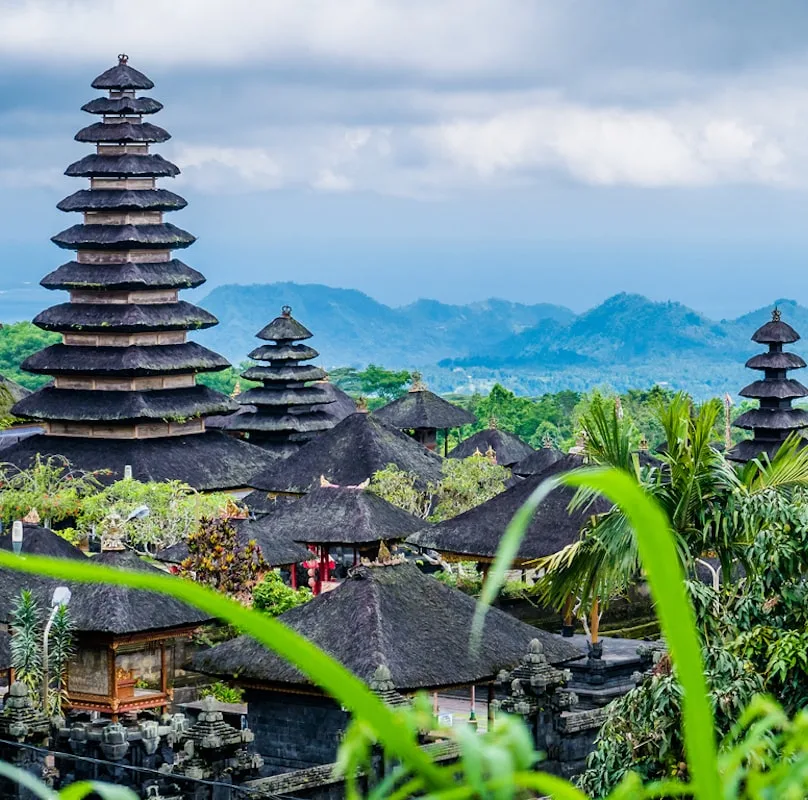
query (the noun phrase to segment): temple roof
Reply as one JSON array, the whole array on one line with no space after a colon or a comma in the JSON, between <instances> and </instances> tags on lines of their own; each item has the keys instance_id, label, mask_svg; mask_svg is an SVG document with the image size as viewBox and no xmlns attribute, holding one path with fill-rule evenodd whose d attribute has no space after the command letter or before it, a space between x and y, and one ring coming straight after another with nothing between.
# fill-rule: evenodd
<instances>
[{"instance_id":1,"label":"temple roof","mask_svg":"<svg viewBox=\"0 0 808 800\"><path fill-rule=\"evenodd\" d=\"M728 459L735 461L744 463L760 457L765 454L770 460L773 459L783 443L783 438L767 439L756 437L757 438L744 440L733 446L726 454ZM808 445L808 440L803 440L802 447Z\"/></svg>"},{"instance_id":2,"label":"temple roof","mask_svg":"<svg viewBox=\"0 0 808 800\"><path fill-rule=\"evenodd\" d=\"M22 368L30 373L56 375L86 374L90 365L95 376L145 376L162 374L219 371L228 367L229 363L225 358L195 342L187 342L182 344L118 347L89 346L54 344L29 356L22 364Z\"/></svg>"},{"instance_id":3,"label":"temple roof","mask_svg":"<svg viewBox=\"0 0 808 800\"><path fill-rule=\"evenodd\" d=\"M261 386L251 388L239 395L237 399L240 404L266 407L271 406L285 407L293 405L325 405L333 402L330 394L318 385L293 387L289 388L285 385L280 385L276 388Z\"/></svg>"},{"instance_id":4,"label":"temple roof","mask_svg":"<svg viewBox=\"0 0 808 800\"><path fill-rule=\"evenodd\" d=\"M545 471L555 463L565 458L565 454L554 447L543 447L530 454L525 458L512 466L512 474L524 477L538 475Z\"/></svg>"},{"instance_id":5,"label":"temple roof","mask_svg":"<svg viewBox=\"0 0 808 800\"><path fill-rule=\"evenodd\" d=\"M119 189L84 189L76 192L59 202L57 208L63 211L114 210L126 211L137 210L170 211L182 209L187 205L187 201L179 195L164 189L143 189L139 190Z\"/></svg>"},{"instance_id":6,"label":"temple roof","mask_svg":"<svg viewBox=\"0 0 808 800\"><path fill-rule=\"evenodd\" d=\"M156 224L77 224L51 237L51 241L63 249L85 250L92 249L116 250L141 249L176 249L189 247L197 239L193 235L170 223Z\"/></svg>"},{"instance_id":7,"label":"temple roof","mask_svg":"<svg viewBox=\"0 0 808 800\"><path fill-rule=\"evenodd\" d=\"M250 525L251 530L258 530L308 544L320 544L353 546L377 543L381 541L400 540L425 527L425 521L393 505L367 489L342 486L318 486L296 502L276 505L272 511Z\"/></svg>"},{"instance_id":8,"label":"temple roof","mask_svg":"<svg viewBox=\"0 0 808 800\"><path fill-rule=\"evenodd\" d=\"M61 536L49 529L28 523L23 523L23 537L21 551L21 555L37 555L58 558L65 558L75 560L86 560L86 554L73 545ZM10 529L8 533L0 536L0 549L7 551L13 551L13 544Z\"/></svg>"},{"instance_id":9,"label":"temple roof","mask_svg":"<svg viewBox=\"0 0 808 800\"><path fill-rule=\"evenodd\" d=\"M324 413L315 411L306 411L302 413L264 414L257 412L235 415L232 420L224 427L228 430L273 433L280 433L299 434L323 431L332 427L334 421Z\"/></svg>"},{"instance_id":10,"label":"temple roof","mask_svg":"<svg viewBox=\"0 0 808 800\"><path fill-rule=\"evenodd\" d=\"M316 387L321 389L327 394L330 399L327 405L319 405L312 408L312 410L324 411L335 423L341 421L352 414L356 413L356 403L353 398L337 386L326 380L316 382Z\"/></svg>"},{"instance_id":11,"label":"temple roof","mask_svg":"<svg viewBox=\"0 0 808 800\"><path fill-rule=\"evenodd\" d=\"M786 408L776 409L761 408L748 411L738 417L733 423L736 427L753 430L757 428L771 430L792 431L808 427L808 412L802 409L794 408Z\"/></svg>"},{"instance_id":12,"label":"temple roof","mask_svg":"<svg viewBox=\"0 0 808 800\"><path fill-rule=\"evenodd\" d=\"M260 331L256 334L257 338L264 340L288 341L301 340L311 338L313 334L304 326L291 316L291 308L285 305L281 316L277 317Z\"/></svg>"},{"instance_id":13,"label":"temple roof","mask_svg":"<svg viewBox=\"0 0 808 800\"><path fill-rule=\"evenodd\" d=\"M123 478L125 465L131 465L134 479L144 482L179 480L200 491L211 491L247 487L251 476L272 463L272 455L262 449L216 431L211 431L201 434L143 439L116 439L102 440L90 438L36 435L27 438L3 451L3 460L21 468L28 468L38 453L42 456L62 455L76 468L88 471L110 470L98 477L103 483L110 483Z\"/></svg>"},{"instance_id":14,"label":"temple roof","mask_svg":"<svg viewBox=\"0 0 808 800\"><path fill-rule=\"evenodd\" d=\"M282 532L268 531L250 520L232 520L236 530L237 541L242 545L254 540L261 550L262 556L267 563L273 567L283 566L308 560L314 557L311 551ZM169 563L179 564L189 556L189 550L186 542L182 541L159 552L156 556L157 560Z\"/></svg>"},{"instance_id":15,"label":"temple roof","mask_svg":"<svg viewBox=\"0 0 808 800\"><path fill-rule=\"evenodd\" d=\"M71 330L105 333L122 332L136 332L203 329L215 325L218 321L212 314L185 301L172 303L158 304L116 304L66 303L57 305L45 310L34 318L33 323L44 330L66 331Z\"/></svg>"},{"instance_id":16,"label":"temple roof","mask_svg":"<svg viewBox=\"0 0 808 800\"><path fill-rule=\"evenodd\" d=\"M122 97L114 98L101 96L90 101L81 107L83 111L93 114L107 114L111 115L120 114L142 115L156 113L163 108L163 104L149 97Z\"/></svg>"},{"instance_id":17,"label":"temple roof","mask_svg":"<svg viewBox=\"0 0 808 800\"><path fill-rule=\"evenodd\" d=\"M12 663L11 659L10 634L3 629L0 633L0 669L4 670L10 668Z\"/></svg>"},{"instance_id":18,"label":"temple roof","mask_svg":"<svg viewBox=\"0 0 808 800\"><path fill-rule=\"evenodd\" d=\"M171 135L161 127L145 122L122 121L117 123L96 122L78 131L74 138L77 142L98 143L161 143L170 139Z\"/></svg>"},{"instance_id":19,"label":"temple roof","mask_svg":"<svg viewBox=\"0 0 808 800\"><path fill-rule=\"evenodd\" d=\"M390 426L399 429L445 429L458 427L476 422L473 414L447 401L427 389L411 389L401 397L373 412L378 419Z\"/></svg>"},{"instance_id":20,"label":"temple roof","mask_svg":"<svg viewBox=\"0 0 808 800\"><path fill-rule=\"evenodd\" d=\"M270 466L266 471L254 475L250 483L252 487L269 492L285 492L304 493L319 482L321 476L334 483L345 485L357 485L391 463L416 476L418 484L437 483L441 478L441 458L407 436L365 413L354 413L286 459Z\"/></svg>"},{"instance_id":21,"label":"temple roof","mask_svg":"<svg viewBox=\"0 0 808 800\"><path fill-rule=\"evenodd\" d=\"M174 177L180 173L179 168L158 154L130 154L110 155L90 154L68 166L64 175L75 177Z\"/></svg>"},{"instance_id":22,"label":"temple roof","mask_svg":"<svg viewBox=\"0 0 808 800\"><path fill-rule=\"evenodd\" d=\"M543 473L526 478L489 500L457 516L429 527L408 538L409 543L442 552L489 560L494 557L507 526L535 489L551 476L568 471L580 465L580 459L570 455L548 467ZM599 498L587 509L569 513L568 507L575 494L575 488L562 486L553 490L539 506L520 545L515 561L523 562L554 554L580 538L580 530L593 514L606 512L611 504Z\"/></svg>"},{"instance_id":23,"label":"temple roof","mask_svg":"<svg viewBox=\"0 0 808 800\"><path fill-rule=\"evenodd\" d=\"M311 347L304 345L272 344L265 344L256 348L248 354L248 358L255 360L266 361L301 361L315 358L319 355L318 351Z\"/></svg>"},{"instance_id":24,"label":"temple roof","mask_svg":"<svg viewBox=\"0 0 808 800\"><path fill-rule=\"evenodd\" d=\"M799 398L808 396L808 389L797 380L789 379L779 380L759 380L752 383L740 390L739 394L744 397L762 399L766 398L785 399Z\"/></svg>"},{"instance_id":25,"label":"temple roof","mask_svg":"<svg viewBox=\"0 0 808 800\"><path fill-rule=\"evenodd\" d=\"M65 389L47 386L16 403L12 412L17 416L37 420L55 420L77 422L131 422L151 420L177 420L192 419L209 414L223 413L237 409L236 405L230 398L203 385L193 387L144 391L116 391L113 396L104 391Z\"/></svg>"},{"instance_id":26,"label":"temple roof","mask_svg":"<svg viewBox=\"0 0 808 800\"><path fill-rule=\"evenodd\" d=\"M798 369L806 367L806 362L798 355L791 352L775 351L771 351L756 355L747 360L745 366L752 369L761 370L771 369L782 370Z\"/></svg>"},{"instance_id":27,"label":"temple roof","mask_svg":"<svg viewBox=\"0 0 808 800\"><path fill-rule=\"evenodd\" d=\"M488 428L477 432L461 442L449 452L448 457L458 459L470 457L477 452L484 453L490 448L495 452L498 464L509 467L533 454L535 450L517 436L509 432L494 428Z\"/></svg>"},{"instance_id":28,"label":"temple roof","mask_svg":"<svg viewBox=\"0 0 808 800\"><path fill-rule=\"evenodd\" d=\"M581 657L580 651L559 636L536 629L493 607L487 612L479 649L470 648L470 630L477 603L474 599L407 564L385 566L358 567L334 590L321 594L305 604L282 614L278 619L333 656L358 677L369 683L380 665L389 668L394 686L402 692L462 685L493 679L501 669L517 664L533 639L539 638L550 663L561 663ZM309 682L295 667L251 638L242 636L196 655L191 667L206 673L273 685L304 685Z\"/></svg>"},{"instance_id":29,"label":"temple roof","mask_svg":"<svg viewBox=\"0 0 808 800\"><path fill-rule=\"evenodd\" d=\"M325 377L327 373L322 368L312 365L287 364L280 366L265 366L261 365L251 367L242 373L242 377L248 380L259 381L296 382L316 381Z\"/></svg>"},{"instance_id":30,"label":"temple roof","mask_svg":"<svg viewBox=\"0 0 808 800\"><path fill-rule=\"evenodd\" d=\"M128 56L122 54L117 65L105 71L95 78L91 84L92 88L99 89L134 89L147 90L153 88L154 84L146 75L127 65Z\"/></svg>"},{"instance_id":31,"label":"temple roof","mask_svg":"<svg viewBox=\"0 0 808 800\"><path fill-rule=\"evenodd\" d=\"M779 318L779 312L775 311L776 317L759 328L752 336L752 341L764 344L784 344L796 342L800 339L799 335L791 326L784 322Z\"/></svg>"},{"instance_id":32,"label":"temple roof","mask_svg":"<svg viewBox=\"0 0 808 800\"><path fill-rule=\"evenodd\" d=\"M192 288L202 285L205 281L204 275L176 259L163 262L147 262L100 265L91 265L72 261L65 263L49 274L39 283L47 289L98 289L102 288L119 290L128 289L173 289Z\"/></svg>"}]
</instances>

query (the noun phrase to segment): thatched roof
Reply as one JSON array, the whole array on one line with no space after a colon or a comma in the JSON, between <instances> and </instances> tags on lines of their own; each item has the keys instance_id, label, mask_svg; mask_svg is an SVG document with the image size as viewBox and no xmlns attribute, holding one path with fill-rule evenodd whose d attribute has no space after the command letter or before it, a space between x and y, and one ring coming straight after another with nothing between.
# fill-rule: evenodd
<instances>
[{"instance_id":1,"label":"thatched roof","mask_svg":"<svg viewBox=\"0 0 808 800\"><path fill-rule=\"evenodd\" d=\"M736 427L753 430L758 429L786 431L790 431L808 427L808 412L798 408L760 408L748 411L738 417L733 423Z\"/></svg>"},{"instance_id":2,"label":"thatched roof","mask_svg":"<svg viewBox=\"0 0 808 800\"><path fill-rule=\"evenodd\" d=\"M83 128L74 136L75 140L79 142L100 143L163 143L172 137L167 131L160 127L147 122L143 123L136 123L128 120L117 123L97 122Z\"/></svg>"},{"instance_id":3,"label":"thatched roof","mask_svg":"<svg viewBox=\"0 0 808 800\"><path fill-rule=\"evenodd\" d=\"M477 432L461 442L449 452L448 457L458 459L470 457L476 452L485 453L490 447L495 453L498 464L509 467L527 458L535 452L533 448L514 434L495 428L489 428Z\"/></svg>"},{"instance_id":4,"label":"thatched roof","mask_svg":"<svg viewBox=\"0 0 808 800\"><path fill-rule=\"evenodd\" d=\"M84 560L86 557L84 553L61 536L49 529L28 523L23 523L23 538L21 550L21 555L36 555L77 560ZM0 536L0 549L13 552L13 544L10 531Z\"/></svg>"},{"instance_id":5,"label":"thatched roof","mask_svg":"<svg viewBox=\"0 0 808 800\"><path fill-rule=\"evenodd\" d=\"M788 324L780 320L779 313L775 311L773 315L774 318L756 330L752 337L752 341L764 344L783 344L794 343L800 339L799 334Z\"/></svg>"},{"instance_id":6,"label":"thatched roof","mask_svg":"<svg viewBox=\"0 0 808 800\"><path fill-rule=\"evenodd\" d=\"M253 381L280 382L303 382L320 380L326 376L325 370L314 365L292 364L285 364L281 366L266 366L260 365L251 367L241 374L243 378Z\"/></svg>"},{"instance_id":7,"label":"thatched roof","mask_svg":"<svg viewBox=\"0 0 808 800\"><path fill-rule=\"evenodd\" d=\"M808 388L795 379L782 379L780 380L759 380L752 383L740 390L739 396L759 399L770 398L778 400L799 398L808 396Z\"/></svg>"},{"instance_id":8,"label":"thatched roof","mask_svg":"<svg viewBox=\"0 0 808 800\"><path fill-rule=\"evenodd\" d=\"M49 308L37 315L32 322L44 330L62 331L74 329L86 332L108 333L117 332L154 332L172 330L197 330L214 326L219 322L212 314L185 301L162 304L119 304L63 303Z\"/></svg>"},{"instance_id":9,"label":"thatched roof","mask_svg":"<svg viewBox=\"0 0 808 800\"><path fill-rule=\"evenodd\" d=\"M356 568L339 587L281 615L278 619L326 651L367 683L380 665L388 667L396 690L409 691L464 685L492 679L502 669L515 665L527 650L531 640L538 637L550 662L556 664L581 657L580 651L559 636L538 630L496 609L488 610L479 651L471 653L469 638L476 600L426 575L410 564ZM279 686L299 686L308 682L296 669L252 639L242 636L196 655L192 668L210 674Z\"/></svg>"},{"instance_id":10,"label":"thatched roof","mask_svg":"<svg viewBox=\"0 0 808 800\"><path fill-rule=\"evenodd\" d=\"M170 223L153 224L77 224L51 237L51 241L63 249L83 250L90 249L117 250L140 249L177 249L189 247L196 240L193 235Z\"/></svg>"},{"instance_id":11,"label":"thatched roof","mask_svg":"<svg viewBox=\"0 0 808 800\"><path fill-rule=\"evenodd\" d=\"M10 637L9 633L3 630L0 630L0 669L9 669L11 666L11 658Z\"/></svg>"},{"instance_id":12,"label":"thatched roof","mask_svg":"<svg viewBox=\"0 0 808 800\"><path fill-rule=\"evenodd\" d=\"M113 397L106 391L65 389L46 386L15 404L12 409L15 416L37 420L53 420L83 422L103 421L108 422L125 422L145 420L178 420L193 419L209 414L221 414L236 410L237 404L227 396L202 385L188 388L166 389L147 391L116 391ZM88 373L92 368L92 363L88 361Z\"/></svg>"},{"instance_id":13,"label":"thatched roof","mask_svg":"<svg viewBox=\"0 0 808 800\"><path fill-rule=\"evenodd\" d=\"M179 168L158 154L143 154L105 155L91 154L68 166L64 175L75 177L174 177L181 173Z\"/></svg>"},{"instance_id":14,"label":"thatched roof","mask_svg":"<svg viewBox=\"0 0 808 800\"><path fill-rule=\"evenodd\" d=\"M41 285L48 289L97 289L104 288L121 290L128 289L175 289L194 288L203 284L205 280L203 275L176 259L165 262L151 262L112 264L103 266L84 264L74 261L67 262L43 278Z\"/></svg>"},{"instance_id":15,"label":"thatched roof","mask_svg":"<svg viewBox=\"0 0 808 800\"><path fill-rule=\"evenodd\" d=\"M273 567L302 562L313 558L312 552L283 532L271 531L259 525L253 520L231 520L236 528L237 541L243 545L252 540L256 542L260 549L264 560ZM164 549L157 554L157 560L178 565L189 556L189 550L186 542L182 541L174 545Z\"/></svg>"},{"instance_id":16,"label":"thatched roof","mask_svg":"<svg viewBox=\"0 0 808 800\"><path fill-rule=\"evenodd\" d=\"M559 461L565 458L565 454L561 451L553 447L543 447L533 452L523 459L512 466L512 473L517 476L526 477L532 476L540 474Z\"/></svg>"},{"instance_id":17,"label":"thatched roof","mask_svg":"<svg viewBox=\"0 0 808 800\"><path fill-rule=\"evenodd\" d=\"M541 474L527 478L475 508L423 530L408 538L407 542L444 553L486 560L494 557L507 526L535 489L547 478L578 466L580 462L571 456L553 464ZM579 539L581 529L591 515L607 511L610 504L599 498L586 510L569 513L568 506L575 493L574 489L563 486L554 489L539 507L520 545L516 559L517 563L550 555Z\"/></svg>"},{"instance_id":18,"label":"thatched roof","mask_svg":"<svg viewBox=\"0 0 808 800\"><path fill-rule=\"evenodd\" d=\"M126 89L147 90L154 87L153 83L146 75L127 65L127 56L119 57L119 63L96 77L91 84L92 88L99 89Z\"/></svg>"},{"instance_id":19,"label":"thatched roof","mask_svg":"<svg viewBox=\"0 0 808 800\"><path fill-rule=\"evenodd\" d=\"M201 491L208 491L241 488L248 485L251 476L271 463L273 457L262 449L213 430L203 434L132 440L104 440L44 435L32 436L4 450L3 460L23 468L28 467L39 452L42 456L63 455L74 467L90 471L111 470L111 475L100 476L106 483L122 479L125 465L131 465L134 478L141 481L155 481L180 480Z\"/></svg>"},{"instance_id":20,"label":"thatched roof","mask_svg":"<svg viewBox=\"0 0 808 800\"><path fill-rule=\"evenodd\" d=\"M445 400L429 390L423 389L411 389L401 397L375 411L373 415L391 427L403 430L414 429L445 429L458 427L476 422L473 414Z\"/></svg>"},{"instance_id":21,"label":"thatched roof","mask_svg":"<svg viewBox=\"0 0 808 800\"><path fill-rule=\"evenodd\" d=\"M408 472L414 473L422 486L428 483L437 483L441 477L441 459L409 437L389 427L371 415L355 412L286 459L277 462L264 471L253 476L250 486L268 492L290 492L303 493L319 482L321 475L333 483L344 485L357 485L391 463Z\"/></svg>"},{"instance_id":22,"label":"thatched roof","mask_svg":"<svg viewBox=\"0 0 808 800\"><path fill-rule=\"evenodd\" d=\"M353 398L336 385L325 380L316 383L315 385L323 390L329 398L329 402L325 405L319 405L313 406L313 410L323 411L336 423L355 413L356 413L356 403Z\"/></svg>"},{"instance_id":23,"label":"thatched roof","mask_svg":"<svg viewBox=\"0 0 808 800\"><path fill-rule=\"evenodd\" d=\"M401 540L424 527L425 521L393 505L366 489L341 486L318 486L296 502L280 504L259 520L250 524L251 530L265 532L309 544L321 544L354 546L371 544L391 540Z\"/></svg>"},{"instance_id":24,"label":"thatched roof","mask_svg":"<svg viewBox=\"0 0 808 800\"><path fill-rule=\"evenodd\" d=\"M148 97L121 97L117 98L103 97L98 97L82 106L80 109L88 113L101 115L106 114L112 115L119 114L144 115L156 113L164 107L160 102Z\"/></svg>"},{"instance_id":25,"label":"thatched roof","mask_svg":"<svg viewBox=\"0 0 808 800\"><path fill-rule=\"evenodd\" d=\"M330 403L331 399L328 393L318 385L304 386L293 386L289 387L285 384L253 387L238 395L237 401L243 405L278 407L322 405Z\"/></svg>"},{"instance_id":26,"label":"thatched roof","mask_svg":"<svg viewBox=\"0 0 808 800\"><path fill-rule=\"evenodd\" d=\"M291 316L291 308L285 307L282 315L274 319L256 334L257 338L270 341L279 341L283 342L304 340L312 337L313 334L303 325Z\"/></svg>"},{"instance_id":27,"label":"thatched roof","mask_svg":"<svg viewBox=\"0 0 808 800\"><path fill-rule=\"evenodd\" d=\"M771 352L771 351L756 355L747 360L745 366L752 369L763 370L769 369L780 370L800 369L806 367L806 362L797 354L790 352L777 351Z\"/></svg>"},{"instance_id":28,"label":"thatched roof","mask_svg":"<svg viewBox=\"0 0 808 800\"><path fill-rule=\"evenodd\" d=\"M187 201L179 195L164 189L142 190L115 189L83 189L75 192L58 203L57 208L65 212L74 211L113 210L128 211L132 210L171 211L182 209L187 205ZM107 266L92 265L92 269L103 271Z\"/></svg>"}]
</instances>

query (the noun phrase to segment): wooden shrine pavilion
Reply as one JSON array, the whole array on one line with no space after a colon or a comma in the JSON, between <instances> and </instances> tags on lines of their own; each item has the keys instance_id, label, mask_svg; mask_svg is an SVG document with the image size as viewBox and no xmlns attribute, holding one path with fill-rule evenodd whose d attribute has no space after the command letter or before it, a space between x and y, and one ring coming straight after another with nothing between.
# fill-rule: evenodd
<instances>
[{"instance_id":1,"label":"wooden shrine pavilion","mask_svg":"<svg viewBox=\"0 0 808 800\"><path fill-rule=\"evenodd\" d=\"M472 456L477 452L485 454L490 451L495 455L497 464L504 466L509 468L534 454L535 450L516 435L499 428L496 419L492 417L487 428L475 433L458 444L448 454L449 458L463 459Z\"/></svg>"},{"instance_id":2,"label":"wooden shrine pavilion","mask_svg":"<svg viewBox=\"0 0 808 800\"><path fill-rule=\"evenodd\" d=\"M373 415L391 427L408 432L412 437L430 450L435 450L437 430L443 430L445 434L450 429L477 422L473 414L445 400L436 394L428 390L416 373L412 386L403 396L375 411ZM448 437L445 441L444 456L448 451Z\"/></svg>"},{"instance_id":3,"label":"wooden shrine pavilion","mask_svg":"<svg viewBox=\"0 0 808 800\"><path fill-rule=\"evenodd\" d=\"M805 368L806 362L799 355L783 350L783 346L797 342L801 337L791 326L782 321L779 309L775 308L771 320L756 330L751 341L768 346L768 351L752 357L746 363L746 367L763 372L763 379L754 381L739 392L741 396L759 400L759 408L748 411L738 417L734 422L734 426L753 432L753 438L740 442L727 452L727 458L740 462L747 462L764 454L772 458L789 435L808 426L808 413L803 409L792 407L792 401L808 396L808 388L788 376L789 370Z\"/></svg>"},{"instance_id":4,"label":"wooden shrine pavilion","mask_svg":"<svg viewBox=\"0 0 808 800\"><path fill-rule=\"evenodd\" d=\"M83 110L101 119L77 132L76 141L92 144L96 150L67 167L66 175L89 179L89 188L75 192L57 205L62 211L83 213L83 222L58 233L51 241L76 255L42 280L44 288L69 292L69 301L42 311L33 321L39 328L60 333L63 340L29 357L21 366L29 372L53 377L53 383L18 401L13 408L14 416L43 421L46 430L5 449L4 460L25 468L36 455L63 454L77 469L110 471L109 480L121 478L127 465L139 480L181 480L200 490L245 488L248 478L270 462L269 453L217 432L205 432L205 416L233 412L238 406L228 397L197 383L197 375L227 368L226 359L187 338L188 332L217 324L210 313L179 299L179 291L200 286L205 277L172 256L172 250L188 248L196 237L162 219L165 213L185 208L185 199L156 185L159 179L177 176L179 169L149 148L171 138L165 129L143 120L161 110L161 103L138 92L154 88L151 80L128 64L128 56L120 55L118 64L97 77L91 86L109 93L84 105Z\"/></svg>"}]
</instances>

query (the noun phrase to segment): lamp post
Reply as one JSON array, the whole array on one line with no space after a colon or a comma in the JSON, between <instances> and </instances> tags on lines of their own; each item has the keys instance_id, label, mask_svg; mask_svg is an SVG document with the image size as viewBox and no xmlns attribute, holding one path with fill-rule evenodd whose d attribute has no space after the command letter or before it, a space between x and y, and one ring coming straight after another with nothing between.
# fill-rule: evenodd
<instances>
[{"instance_id":1,"label":"lamp post","mask_svg":"<svg viewBox=\"0 0 808 800\"><path fill-rule=\"evenodd\" d=\"M62 606L67 606L71 597L71 593L68 587L60 586L54 590L52 598L52 609L46 624L43 635L42 664L43 675L42 682L42 691L43 713L47 714L49 705L49 657L48 648L50 631L57 613Z\"/></svg>"}]
</instances>

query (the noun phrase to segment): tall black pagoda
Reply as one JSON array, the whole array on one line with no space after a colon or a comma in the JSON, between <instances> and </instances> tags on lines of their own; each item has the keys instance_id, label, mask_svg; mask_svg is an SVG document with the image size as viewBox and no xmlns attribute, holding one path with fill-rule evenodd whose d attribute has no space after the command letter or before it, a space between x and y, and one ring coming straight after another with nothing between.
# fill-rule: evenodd
<instances>
[{"instance_id":1,"label":"tall black pagoda","mask_svg":"<svg viewBox=\"0 0 808 800\"><path fill-rule=\"evenodd\" d=\"M310 382L324 380L327 374L318 366L302 363L316 358L319 354L317 350L300 342L312 337L312 333L292 316L290 306L283 306L281 314L255 335L266 343L251 351L249 358L262 363L249 368L241 376L247 380L259 381L263 384L239 394L237 400L243 406L250 407L248 412L234 415L225 421L225 429L245 434L253 444L257 444L281 458L294 452L318 433L331 428L337 422L322 408L336 399L321 385L306 385Z\"/></svg>"},{"instance_id":2,"label":"tall black pagoda","mask_svg":"<svg viewBox=\"0 0 808 800\"><path fill-rule=\"evenodd\" d=\"M165 130L142 119L161 110L161 103L136 93L153 88L152 80L128 65L126 55L120 55L118 64L97 77L91 85L109 92L82 107L101 119L76 133L76 141L94 144L97 151L68 166L66 175L89 179L89 188L75 192L57 205L60 210L82 212L84 221L54 236L51 241L76 255L41 281L45 288L70 292L69 302L50 307L35 318L37 327L62 333L62 341L35 354L22 363L26 371L53 376L53 383L16 403L14 415L44 421L46 431L6 450L5 459L23 467L37 454L62 454L80 469L110 469L112 477L121 477L127 464L135 477L147 480L180 479L199 489L237 488L268 462L264 451L205 429L205 415L230 413L238 406L229 398L197 383L197 374L227 368L225 358L187 339L188 332L217 324L213 315L178 298L179 290L202 285L204 276L172 256L172 250L188 248L196 238L163 219L164 213L184 208L185 199L156 185L158 179L179 175L178 167L148 149L171 138Z\"/></svg>"},{"instance_id":3,"label":"tall black pagoda","mask_svg":"<svg viewBox=\"0 0 808 800\"><path fill-rule=\"evenodd\" d=\"M779 309L774 308L771 321L766 323L753 334L752 339L756 343L768 345L768 351L752 357L745 363L748 368L762 371L764 376L762 380L755 381L739 391L741 396L759 400L759 408L748 411L737 418L734 423L736 427L753 431L753 438L739 443L727 453L727 457L737 462L747 462L763 454L773 457L789 434L808 426L808 411L792 407L792 400L808 396L808 388L799 382L788 377L788 370L804 368L807 363L795 353L783 351L783 345L797 342L801 337L791 326L782 321Z\"/></svg>"}]
</instances>

